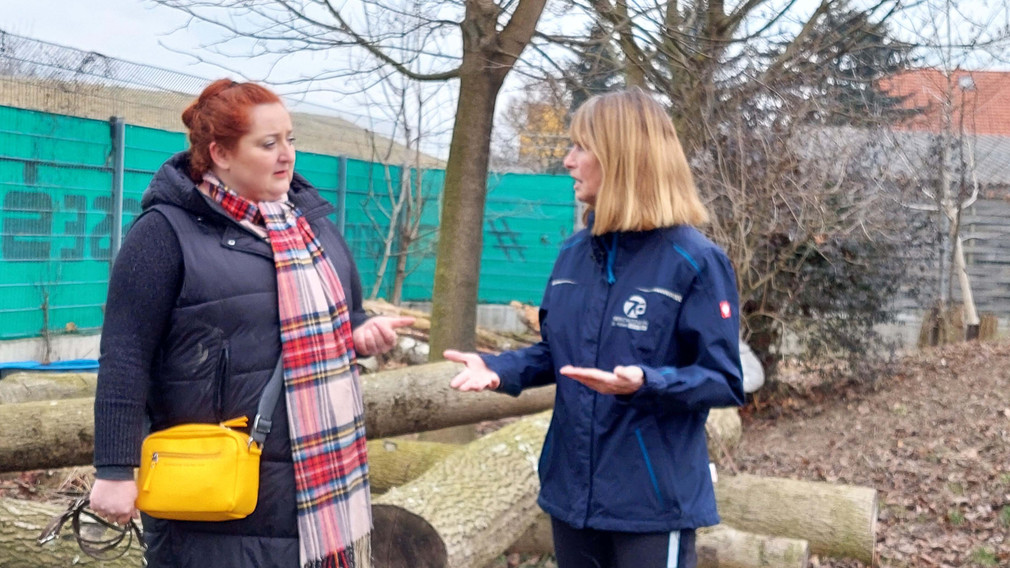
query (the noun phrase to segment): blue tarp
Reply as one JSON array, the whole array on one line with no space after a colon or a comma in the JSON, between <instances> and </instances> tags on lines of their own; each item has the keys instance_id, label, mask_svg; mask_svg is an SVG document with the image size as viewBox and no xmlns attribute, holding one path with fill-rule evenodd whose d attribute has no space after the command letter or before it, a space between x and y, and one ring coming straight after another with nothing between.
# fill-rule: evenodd
<instances>
[{"instance_id":1,"label":"blue tarp","mask_svg":"<svg viewBox=\"0 0 1010 568\"><path fill-rule=\"evenodd\" d=\"M91 359L73 359L75 360L57 361L47 364L32 361L10 362L0 362L0 371L26 370L31 371L59 371L63 372L72 371L88 371L97 370L99 365L97 360Z\"/></svg>"}]
</instances>

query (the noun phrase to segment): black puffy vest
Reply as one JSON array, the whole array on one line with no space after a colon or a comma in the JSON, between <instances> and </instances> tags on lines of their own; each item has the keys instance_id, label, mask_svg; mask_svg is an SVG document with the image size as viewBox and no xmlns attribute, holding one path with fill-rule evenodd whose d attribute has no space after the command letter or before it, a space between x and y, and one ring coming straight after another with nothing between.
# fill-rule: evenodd
<instances>
[{"instance_id":1,"label":"black puffy vest","mask_svg":"<svg viewBox=\"0 0 1010 568\"><path fill-rule=\"evenodd\" d=\"M148 409L153 431L188 422L211 423L242 416L254 418L260 397L280 354L276 277L270 245L234 221L193 187L160 188L152 181L155 198L145 197L145 214L156 212L167 218L177 236L183 253L184 278L172 319L154 363ZM295 488L289 436L287 408L282 399L273 414L273 429L266 441L261 462L260 492L256 510L245 519L223 522L192 522L168 521L143 517L149 543L148 559L150 567L181 568L246 566L288 568L298 567ZM354 327L363 320L359 278L346 244L326 215L334 210L298 175L288 196L302 211L331 260L343 285Z\"/></svg>"}]
</instances>

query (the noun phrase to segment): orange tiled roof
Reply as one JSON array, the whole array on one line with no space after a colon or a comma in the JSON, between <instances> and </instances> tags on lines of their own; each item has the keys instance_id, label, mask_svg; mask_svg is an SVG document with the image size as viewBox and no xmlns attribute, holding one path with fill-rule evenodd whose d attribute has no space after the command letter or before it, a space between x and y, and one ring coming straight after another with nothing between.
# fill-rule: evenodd
<instances>
[{"instance_id":1,"label":"orange tiled roof","mask_svg":"<svg viewBox=\"0 0 1010 568\"><path fill-rule=\"evenodd\" d=\"M1010 72L954 70L949 78L938 69L916 69L881 80L880 87L893 96L909 95L902 105L908 108L924 107L924 113L900 125L902 129L939 132L943 125L943 103L949 99L952 105L951 128L955 131L976 134L1010 136Z\"/></svg>"}]
</instances>

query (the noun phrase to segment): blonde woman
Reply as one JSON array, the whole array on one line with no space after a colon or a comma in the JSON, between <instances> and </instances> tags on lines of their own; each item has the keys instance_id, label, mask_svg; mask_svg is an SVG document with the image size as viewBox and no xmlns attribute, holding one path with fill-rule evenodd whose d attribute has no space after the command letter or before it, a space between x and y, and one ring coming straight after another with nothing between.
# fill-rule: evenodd
<instances>
[{"instance_id":1,"label":"blonde woman","mask_svg":"<svg viewBox=\"0 0 1010 568\"><path fill-rule=\"evenodd\" d=\"M540 314L542 341L531 347L493 357L447 350L444 357L467 365L450 383L463 392L493 389L516 396L526 387L557 383L555 409L540 460L540 506L551 515L558 567L687 568L696 566L695 528L719 523L705 442L705 422L710 408L742 404L744 398L738 343L739 322L735 275L724 252L695 229L709 218L698 194L673 125L660 104L638 88L593 97L575 112L571 128L572 147L563 163L574 179L575 198L588 205L587 226L564 242L544 294Z\"/></svg>"}]
</instances>

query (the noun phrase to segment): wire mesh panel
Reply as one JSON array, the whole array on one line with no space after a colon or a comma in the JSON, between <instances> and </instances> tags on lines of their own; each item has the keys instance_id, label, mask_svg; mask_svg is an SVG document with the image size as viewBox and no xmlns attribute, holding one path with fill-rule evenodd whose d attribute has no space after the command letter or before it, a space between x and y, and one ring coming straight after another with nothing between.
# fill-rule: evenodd
<instances>
[{"instance_id":1,"label":"wire mesh panel","mask_svg":"<svg viewBox=\"0 0 1010 568\"><path fill-rule=\"evenodd\" d=\"M395 237L395 230L398 223L405 219L397 208L398 203L402 206L403 168L395 165L387 165L357 160L348 160L346 181L347 185L345 229L345 236L356 260L366 295L388 298L391 273L391 261L395 264L395 255L399 253L400 244Z\"/></svg>"},{"instance_id":2,"label":"wire mesh panel","mask_svg":"<svg viewBox=\"0 0 1010 568\"><path fill-rule=\"evenodd\" d=\"M53 332L98 330L101 325L112 250L111 235L115 216L112 189L113 138L109 122L0 106L0 339L30 337ZM439 205L445 175L443 170L419 170L358 160L346 160L344 207L332 219L345 227L345 235L360 271L365 295L392 298L400 270L400 300L429 301L434 277ZM568 176L506 174L490 177L479 300L487 302L538 302L559 245L572 229L574 210ZM158 168L173 154L186 148L185 134L127 124L125 132L122 221L125 232L140 213L143 193ZM329 201L340 204L341 157L298 152L297 168ZM401 239L401 231L409 231L411 239Z\"/></svg>"},{"instance_id":3,"label":"wire mesh panel","mask_svg":"<svg viewBox=\"0 0 1010 568\"><path fill-rule=\"evenodd\" d=\"M563 241L572 234L575 218L575 208L571 178L566 175L562 176L527 174L491 174L489 181L483 234L484 238L480 280L479 301L489 303L507 303L513 300L534 304L539 304L554 262Z\"/></svg>"},{"instance_id":4,"label":"wire mesh panel","mask_svg":"<svg viewBox=\"0 0 1010 568\"><path fill-rule=\"evenodd\" d=\"M100 328L110 256L109 236L112 227L111 166L112 145L109 126L106 122L0 107L0 269L3 275L0 279L0 338L33 336L56 330L95 329Z\"/></svg>"}]
</instances>

